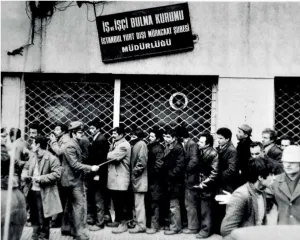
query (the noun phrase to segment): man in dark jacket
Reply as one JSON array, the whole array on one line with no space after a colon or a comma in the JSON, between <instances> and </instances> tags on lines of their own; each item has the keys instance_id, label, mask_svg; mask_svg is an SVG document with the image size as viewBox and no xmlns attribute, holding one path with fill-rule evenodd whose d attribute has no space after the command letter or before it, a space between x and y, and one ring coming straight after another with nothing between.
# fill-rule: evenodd
<instances>
[{"instance_id":1,"label":"man in dark jacket","mask_svg":"<svg viewBox=\"0 0 300 240\"><path fill-rule=\"evenodd\" d=\"M264 190L266 187L270 187L274 180L273 167L267 162L263 158L258 158L249 164L249 169L248 182L237 189L233 193L226 207L226 214L222 222L221 229L221 235L224 237L228 235L235 229L242 227L265 225L266 221L266 198Z\"/></svg>"},{"instance_id":2,"label":"man in dark jacket","mask_svg":"<svg viewBox=\"0 0 300 240\"><path fill-rule=\"evenodd\" d=\"M180 201L181 194L183 194L184 184L184 150L182 144L178 143L176 133L173 129L167 129L164 135L164 139L166 143L166 147L164 153L164 160L166 168L165 179L166 189L168 197L170 204L170 210L169 208L170 216L170 230L167 230L163 233L166 235L171 235L176 234L180 232L182 227L181 224Z\"/></svg>"},{"instance_id":3,"label":"man in dark jacket","mask_svg":"<svg viewBox=\"0 0 300 240\"><path fill-rule=\"evenodd\" d=\"M212 135L208 134L201 134L198 143L200 151L199 162L199 184L193 187L199 190L200 210L200 220L201 218L200 227L200 231L195 238L202 239L209 237L212 233L212 225L213 221L212 217L213 205L214 201L213 199L216 193L216 183L218 175L219 161L218 155L217 151L213 147L213 139Z\"/></svg>"},{"instance_id":4,"label":"man in dark jacket","mask_svg":"<svg viewBox=\"0 0 300 240\"><path fill-rule=\"evenodd\" d=\"M147 168L148 154L148 150L147 145L144 140L145 135L143 131L139 127L131 132L131 143L132 147L131 152L131 182L132 190L134 194L134 207L136 215L136 226L132 229L129 230L129 233L137 233L146 232L146 222L145 199L145 194L148 190L148 173Z\"/></svg>"},{"instance_id":5,"label":"man in dark jacket","mask_svg":"<svg viewBox=\"0 0 300 240\"><path fill-rule=\"evenodd\" d=\"M71 138L69 140L64 146L62 150L63 157L62 160L62 164L63 170L61 180L61 184L64 188L67 198L67 202L64 210L64 214L63 218L61 231L63 235L70 235L75 237L79 240L85 240L89 239L86 233L86 222L85 224L86 208L85 204L86 202L86 198L84 189L83 174L84 171L89 172L91 171L96 172L98 171L99 167L95 165L91 166L82 164L82 159L81 150L79 142L83 134L81 122L75 121L77 122L71 122L69 128ZM70 223L72 220L73 224Z\"/></svg>"},{"instance_id":6,"label":"man in dark jacket","mask_svg":"<svg viewBox=\"0 0 300 240\"><path fill-rule=\"evenodd\" d=\"M240 175L240 184L243 184L247 182L247 180L245 174L248 168L248 163L250 156L250 145L253 141L250 139L252 131L252 128L246 124L244 124L239 127L238 128L237 138L239 142L238 142L236 150L237 150L238 166L237 165Z\"/></svg>"},{"instance_id":7,"label":"man in dark jacket","mask_svg":"<svg viewBox=\"0 0 300 240\"><path fill-rule=\"evenodd\" d=\"M262 143L264 147L264 153L269 157L279 162L281 162L282 154L282 150L275 144L277 137L277 133L275 130L268 128L267 128L262 131Z\"/></svg>"},{"instance_id":8,"label":"man in dark jacket","mask_svg":"<svg viewBox=\"0 0 300 240\"><path fill-rule=\"evenodd\" d=\"M218 188L218 193L222 193L225 191L232 193L238 186L239 182L238 181L239 176L237 166L237 154L236 149L233 145L231 141L232 133L230 129L226 128L221 128L217 130L217 137L218 145L217 149L219 157L219 169ZM214 228L216 233L219 233L220 229L221 222L225 214L225 206L220 205L216 205L215 218L215 224Z\"/></svg>"},{"instance_id":9,"label":"man in dark jacket","mask_svg":"<svg viewBox=\"0 0 300 240\"><path fill-rule=\"evenodd\" d=\"M151 219L151 227L146 230L147 234L153 234L159 231L160 226L159 222L160 218L160 209L162 198L161 200L162 194L162 182L164 177L163 172L164 163L163 160L164 152L164 148L161 143L162 133L159 129L154 128L149 131L149 139L150 143L148 146L148 192L147 199L148 197L149 208L145 211L149 210L149 215Z\"/></svg>"},{"instance_id":10,"label":"man in dark jacket","mask_svg":"<svg viewBox=\"0 0 300 240\"><path fill-rule=\"evenodd\" d=\"M22 172L22 180L26 182L24 193L27 198L30 209L30 215L33 229L32 240L49 239L50 231L50 220L52 216L62 212L62 208L56 183L60 180L61 172L61 168L59 159L46 150L47 146L47 139L40 136L38 136L33 139L32 147L31 145L32 153L29 159L26 163Z\"/></svg>"},{"instance_id":11,"label":"man in dark jacket","mask_svg":"<svg viewBox=\"0 0 300 240\"><path fill-rule=\"evenodd\" d=\"M88 229L91 231L96 231L100 230L104 228L104 223L105 209L108 213L108 206L105 205L109 202L104 200L107 195L107 171L108 173L107 165L102 165L98 172L93 173L87 176L87 193L88 215L88 224L93 225ZM101 132L101 121L97 118L89 123L89 129L93 137L93 140L89 148L89 155L87 165L98 165L107 161L107 154L109 149L109 145L108 141L105 136Z\"/></svg>"},{"instance_id":12,"label":"man in dark jacket","mask_svg":"<svg viewBox=\"0 0 300 240\"><path fill-rule=\"evenodd\" d=\"M189 133L185 127L182 127L181 133L183 138L184 152L185 176L185 206L187 213L187 218L188 228L183 230L183 233L188 234L193 234L197 233L199 228L198 209L198 192L192 187L199 183L199 162L198 145L190 138Z\"/></svg>"}]
</instances>

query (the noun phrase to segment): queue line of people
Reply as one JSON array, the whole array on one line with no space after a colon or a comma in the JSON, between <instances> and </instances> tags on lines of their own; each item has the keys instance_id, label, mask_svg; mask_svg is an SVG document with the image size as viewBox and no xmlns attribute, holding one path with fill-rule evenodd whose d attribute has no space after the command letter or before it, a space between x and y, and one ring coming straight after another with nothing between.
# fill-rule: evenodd
<instances>
[{"instance_id":1,"label":"queue line of people","mask_svg":"<svg viewBox=\"0 0 300 240\"><path fill-rule=\"evenodd\" d=\"M248 189L251 193L263 190L254 188L257 184L261 186L261 179L267 186L271 181L268 174L284 174L284 165L281 160L282 150L276 145L276 131L266 128L262 133L262 143L251 141L252 128L245 124L239 126L237 137L239 141L237 148L231 143L232 133L228 128L217 129L216 136L218 147L214 149L214 137L208 133L201 134L197 143L193 141L186 127L167 128L163 131L157 127L149 130L148 145L143 130L139 128L131 130L129 142L122 126L112 129L112 141L111 145L101 131L101 123L98 118L89 123L89 130L93 137L91 143L87 145L88 139L83 132L83 125L80 121L70 123L69 127L58 123L49 139L41 136L37 123L30 126L30 147L26 148L17 131L10 131L11 138L20 146L15 158L16 172L22 179L21 185L27 199L33 231L32 239L49 239L50 220L52 219L52 226L61 226L61 233L79 239L89 239L87 231L99 231L106 226L113 227L112 233L119 234L129 230L130 234L141 233L154 234L163 228L166 236L180 233L195 234L197 239L204 239L215 233L220 233L225 236L231 232L224 230L232 209L229 203L227 207L215 200L215 196L224 192L230 195L239 187ZM263 224L265 213L262 209L268 207L272 201L263 197L258 197L259 212L257 221L248 225ZM112 199L115 216L114 222L110 213Z\"/></svg>"}]
</instances>

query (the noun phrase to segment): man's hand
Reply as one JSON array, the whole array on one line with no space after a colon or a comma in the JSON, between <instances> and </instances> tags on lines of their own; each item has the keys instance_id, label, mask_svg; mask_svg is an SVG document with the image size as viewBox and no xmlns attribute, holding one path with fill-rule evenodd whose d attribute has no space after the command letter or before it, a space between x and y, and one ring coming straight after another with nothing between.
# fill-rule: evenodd
<instances>
[{"instance_id":1,"label":"man's hand","mask_svg":"<svg viewBox=\"0 0 300 240\"><path fill-rule=\"evenodd\" d=\"M32 180L32 177L30 176L21 176L22 181L24 181L28 183Z\"/></svg>"},{"instance_id":2,"label":"man's hand","mask_svg":"<svg viewBox=\"0 0 300 240\"><path fill-rule=\"evenodd\" d=\"M32 176L32 181L38 183L40 182L41 178L40 176L34 176L33 178Z\"/></svg>"},{"instance_id":3,"label":"man's hand","mask_svg":"<svg viewBox=\"0 0 300 240\"><path fill-rule=\"evenodd\" d=\"M203 189L203 188L208 186L204 183L201 183L198 185L193 186L193 188L198 189Z\"/></svg>"},{"instance_id":4,"label":"man's hand","mask_svg":"<svg viewBox=\"0 0 300 240\"><path fill-rule=\"evenodd\" d=\"M92 171L95 172L99 170L99 166L95 165L92 166Z\"/></svg>"},{"instance_id":5,"label":"man's hand","mask_svg":"<svg viewBox=\"0 0 300 240\"><path fill-rule=\"evenodd\" d=\"M215 200L220 204L222 205L227 204L228 204L229 201L231 196L231 193L228 192L223 190L223 193L226 193L223 195L224 194L217 195L215 196Z\"/></svg>"},{"instance_id":6,"label":"man's hand","mask_svg":"<svg viewBox=\"0 0 300 240\"><path fill-rule=\"evenodd\" d=\"M51 133L49 138L50 138L51 143L52 142L57 140L55 135L52 133Z\"/></svg>"}]
</instances>

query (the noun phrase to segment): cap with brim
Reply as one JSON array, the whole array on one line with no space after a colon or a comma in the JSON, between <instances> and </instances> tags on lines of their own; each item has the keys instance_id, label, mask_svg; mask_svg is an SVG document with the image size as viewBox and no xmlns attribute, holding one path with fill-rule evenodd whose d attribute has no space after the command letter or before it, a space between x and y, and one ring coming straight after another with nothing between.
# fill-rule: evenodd
<instances>
[{"instance_id":1,"label":"cap with brim","mask_svg":"<svg viewBox=\"0 0 300 240\"><path fill-rule=\"evenodd\" d=\"M71 122L68 129L71 130L82 130L83 126L82 122L78 121L73 121L75 122Z\"/></svg>"},{"instance_id":2,"label":"cap with brim","mask_svg":"<svg viewBox=\"0 0 300 240\"><path fill-rule=\"evenodd\" d=\"M285 148L282 155L282 162L291 162L300 163L300 146L290 145Z\"/></svg>"},{"instance_id":3,"label":"cap with brim","mask_svg":"<svg viewBox=\"0 0 300 240\"><path fill-rule=\"evenodd\" d=\"M243 131L250 136L251 136L252 132L252 128L248 125L246 124L244 124L239 127L238 128Z\"/></svg>"}]
</instances>

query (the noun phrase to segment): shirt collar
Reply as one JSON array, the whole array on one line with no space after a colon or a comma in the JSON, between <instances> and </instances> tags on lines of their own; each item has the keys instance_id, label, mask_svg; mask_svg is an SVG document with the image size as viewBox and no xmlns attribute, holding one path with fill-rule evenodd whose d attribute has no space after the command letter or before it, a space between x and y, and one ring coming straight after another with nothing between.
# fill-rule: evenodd
<instances>
[{"instance_id":1,"label":"shirt collar","mask_svg":"<svg viewBox=\"0 0 300 240\"><path fill-rule=\"evenodd\" d=\"M95 141L100 133L100 132L101 131L97 132L93 138L93 141Z\"/></svg>"}]
</instances>

